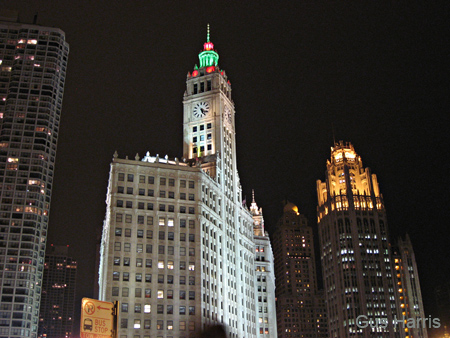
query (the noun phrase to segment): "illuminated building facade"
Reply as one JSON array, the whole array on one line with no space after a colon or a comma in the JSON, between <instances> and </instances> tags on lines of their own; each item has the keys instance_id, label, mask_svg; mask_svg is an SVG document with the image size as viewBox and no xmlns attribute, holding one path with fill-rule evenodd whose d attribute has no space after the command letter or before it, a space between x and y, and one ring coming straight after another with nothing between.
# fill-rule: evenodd
<instances>
[{"instance_id":1,"label":"illuminated building facade","mask_svg":"<svg viewBox=\"0 0 450 338\"><path fill-rule=\"evenodd\" d=\"M400 304L399 310L401 316L404 317L417 323L417 320L426 318L424 311L420 286L418 270L415 258L413 247L410 239L408 235L406 235L405 239L399 238L396 249L393 256L394 260L395 277L394 280L396 287L398 300ZM417 325L408 329L407 335L411 338L426 338L428 337L426 325Z\"/></svg>"},{"instance_id":2,"label":"illuminated building facade","mask_svg":"<svg viewBox=\"0 0 450 338\"><path fill-rule=\"evenodd\" d=\"M369 168L364 168L361 160L350 143L340 141L331 148L331 159L327 161L326 181L317 180L318 210L318 219L321 259L328 314L330 337L364 337L368 338L383 337L403 337L402 326L392 324L398 314L393 272L391 247L388 241L388 231L385 210L376 175L370 173ZM361 315L372 321L387 321L387 328L375 327L360 328L356 320Z\"/></svg>"},{"instance_id":3,"label":"illuminated building facade","mask_svg":"<svg viewBox=\"0 0 450 338\"><path fill-rule=\"evenodd\" d=\"M273 244L275 260L276 292L277 302L276 306L278 325L278 336L283 338L306 337L310 338L327 337L327 319L323 293L318 292L312 227L308 226L306 217L299 213L297 206L292 203L287 203L284 208L283 216L279 220L275 231Z\"/></svg>"},{"instance_id":4,"label":"illuminated building facade","mask_svg":"<svg viewBox=\"0 0 450 338\"><path fill-rule=\"evenodd\" d=\"M39 315L47 233L57 142L69 46L65 40L64 32L56 28L17 23L17 17L9 18L1 17L0 26L0 182L1 186L0 227L0 337L37 337Z\"/></svg>"},{"instance_id":5,"label":"illuminated building facade","mask_svg":"<svg viewBox=\"0 0 450 338\"><path fill-rule=\"evenodd\" d=\"M257 325L257 337L263 338L266 337L277 338L277 321L273 314L276 313L275 292L274 258L269 236L264 227L264 220L262 212L262 208L258 207L255 201L254 192L252 192L252 202L250 207L250 211L253 217L254 225L254 239L256 247L255 265L256 277L256 291L257 301L256 305L258 321Z\"/></svg>"},{"instance_id":6,"label":"illuminated building facade","mask_svg":"<svg viewBox=\"0 0 450 338\"><path fill-rule=\"evenodd\" d=\"M180 338L197 337L200 330L209 325L224 323L229 337L256 337L258 316L255 305L257 297L256 287L254 230L252 215L242 201L242 191L236 166L235 113L234 104L231 98L231 85L224 70L218 67L218 55L208 36L200 55L200 65L187 75L184 98L183 141L183 159L147 155L141 160L137 154L135 159L121 159L115 154L111 166L107 198L107 210L103 229L99 275L99 299L106 301L120 301L119 337L125 338L174 337Z\"/></svg>"},{"instance_id":7,"label":"illuminated building facade","mask_svg":"<svg viewBox=\"0 0 450 338\"><path fill-rule=\"evenodd\" d=\"M40 311L40 317L38 333L38 337L57 338L68 338L73 336L73 324L75 300L77 266L77 262L69 256L69 250L68 246L55 246L51 245L47 250L45 259L44 274Z\"/></svg>"}]
</instances>

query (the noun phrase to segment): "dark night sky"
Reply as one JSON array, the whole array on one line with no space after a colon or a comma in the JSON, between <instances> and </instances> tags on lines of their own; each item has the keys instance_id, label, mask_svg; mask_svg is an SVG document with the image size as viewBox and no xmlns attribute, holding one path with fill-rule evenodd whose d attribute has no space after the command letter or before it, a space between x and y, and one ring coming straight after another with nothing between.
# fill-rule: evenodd
<instances>
[{"instance_id":1,"label":"dark night sky","mask_svg":"<svg viewBox=\"0 0 450 338\"><path fill-rule=\"evenodd\" d=\"M448 16L450 5L423 1L402 2L374 1L293 1L289 2L265 1L107 1L0 1L0 7L20 10L21 22L30 22L38 11L38 24L58 27L65 31L70 51L59 139L48 243L71 244L73 256L79 260L78 298L93 296L95 243L103 222L109 165L115 150L123 157L150 152L173 157L182 155L182 104L186 75L198 61L197 55L206 39L206 24L211 23L211 39L220 55L219 66L226 71L232 84L236 113L236 128L238 167L244 194L249 199L254 188L257 202L263 208L267 227L271 230L282 212L282 200L286 198L298 205L301 212L307 215L312 226L316 227L316 179L323 179L333 140L332 124L337 140L351 141L364 162L378 177L387 208L391 234L396 236L408 232L413 242L419 268L426 313L436 315L433 289L440 284L448 285L450 251L447 237L450 214L448 140L449 114L449 33Z\"/></svg>"}]
</instances>

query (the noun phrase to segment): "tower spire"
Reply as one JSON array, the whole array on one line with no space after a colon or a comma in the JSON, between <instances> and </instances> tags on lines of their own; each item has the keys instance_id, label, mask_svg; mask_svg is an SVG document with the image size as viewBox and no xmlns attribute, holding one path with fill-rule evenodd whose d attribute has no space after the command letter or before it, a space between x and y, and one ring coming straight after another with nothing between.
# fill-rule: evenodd
<instances>
[{"instance_id":1,"label":"tower spire","mask_svg":"<svg viewBox=\"0 0 450 338\"><path fill-rule=\"evenodd\" d=\"M207 67L214 67L209 69L211 71L216 67L218 66L218 61L219 57L218 53L214 50L214 45L210 40L210 26L211 25L207 24L207 40L203 45L203 51L200 52L199 57L200 64L200 68Z\"/></svg>"},{"instance_id":2,"label":"tower spire","mask_svg":"<svg viewBox=\"0 0 450 338\"><path fill-rule=\"evenodd\" d=\"M253 188L252 191L252 203L255 203L254 190Z\"/></svg>"}]
</instances>

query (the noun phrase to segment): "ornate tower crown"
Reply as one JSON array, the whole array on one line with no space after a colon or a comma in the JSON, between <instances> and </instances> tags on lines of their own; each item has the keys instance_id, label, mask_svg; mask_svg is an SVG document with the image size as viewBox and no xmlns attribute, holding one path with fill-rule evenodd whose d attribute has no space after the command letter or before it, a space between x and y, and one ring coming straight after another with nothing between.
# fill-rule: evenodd
<instances>
[{"instance_id":1,"label":"ornate tower crown","mask_svg":"<svg viewBox=\"0 0 450 338\"><path fill-rule=\"evenodd\" d=\"M209 23L207 26L207 40L204 44L204 49L199 55L200 68L214 66L212 67L218 66L218 61L219 57L218 53L214 50L214 45L210 40L210 34Z\"/></svg>"}]
</instances>

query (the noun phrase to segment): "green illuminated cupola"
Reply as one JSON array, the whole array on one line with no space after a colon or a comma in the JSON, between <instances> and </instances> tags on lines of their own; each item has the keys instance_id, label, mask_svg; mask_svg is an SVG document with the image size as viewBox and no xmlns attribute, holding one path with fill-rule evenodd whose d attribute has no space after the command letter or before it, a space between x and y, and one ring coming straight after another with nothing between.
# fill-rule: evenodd
<instances>
[{"instance_id":1,"label":"green illuminated cupola","mask_svg":"<svg viewBox=\"0 0 450 338\"><path fill-rule=\"evenodd\" d=\"M207 30L207 40L204 44L204 50L199 54L200 68L207 67L214 67L218 66L218 61L219 57L218 53L214 50L214 46L212 42L210 42L210 36L209 25L208 23Z\"/></svg>"}]
</instances>

